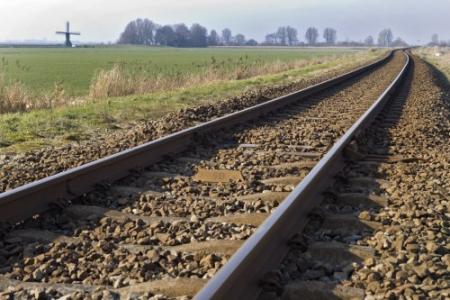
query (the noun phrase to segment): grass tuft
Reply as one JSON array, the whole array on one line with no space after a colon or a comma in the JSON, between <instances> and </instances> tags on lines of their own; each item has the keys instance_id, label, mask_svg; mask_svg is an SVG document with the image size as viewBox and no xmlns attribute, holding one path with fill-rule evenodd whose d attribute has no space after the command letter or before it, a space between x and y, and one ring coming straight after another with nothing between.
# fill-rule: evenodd
<instances>
[{"instance_id":1,"label":"grass tuft","mask_svg":"<svg viewBox=\"0 0 450 300\"><path fill-rule=\"evenodd\" d=\"M128 95L133 93L134 89L132 80L126 75L123 69L119 65L115 65L112 69L108 70L102 70L96 75L92 81L89 94L91 98L97 99L101 99L109 97L114 97Z\"/></svg>"},{"instance_id":2,"label":"grass tuft","mask_svg":"<svg viewBox=\"0 0 450 300\"><path fill-rule=\"evenodd\" d=\"M76 98L67 96L64 89L60 83L55 83L53 90L37 97L22 83L18 81L11 83L6 82L4 74L0 74L0 114L31 111L37 109L51 109L55 107L77 104Z\"/></svg>"},{"instance_id":3,"label":"grass tuft","mask_svg":"<svg viewBox=\"0 0 450 300\"><path fill-rule=\"evenodd\" d=\"M31 100L29 93L26 89L24 85L19 82L15 82L11 84L9 84L6 82L4 74L0 74L0 114L2 113L19 111L23 111L30 108L34 106Z\"/></svg>"},{"instance_id":4,"label":"grass tuft","mask_svg":"<svg viewBox=\"0 0 450 300\"><path fill-rule=\"evenodd\" d=\"M434 65L444 73L450 82L450 47L421 47L414 50L414 53L418 55L430 63Z\"/></svg>"},{"instance_id":5,"label":"grass tuft","mask_svg":"<svg viewBox=\"0 0 450 300\"><path fill-rule=\"evenodd\" d=\"M237 80L241 80L266 74L274 74L290 70L303 68L306 66L325 64L338 58L334 56L328 56L317 59L300 59L288 61L277 60L268 62L256 61L249 63L231 63L229 64L217 63L214 59L210 65L205 66L204 71L200 73L181 72L175 73L150 74L147 72L128 72L122 67L118 65L114 65L110 70L102 70L94 77L90 86L89 96L94 99L132 95L142 95L156 92L160 92L190 88L195 86L216 83L220 81Z\"/></svg>"}]
</instances>

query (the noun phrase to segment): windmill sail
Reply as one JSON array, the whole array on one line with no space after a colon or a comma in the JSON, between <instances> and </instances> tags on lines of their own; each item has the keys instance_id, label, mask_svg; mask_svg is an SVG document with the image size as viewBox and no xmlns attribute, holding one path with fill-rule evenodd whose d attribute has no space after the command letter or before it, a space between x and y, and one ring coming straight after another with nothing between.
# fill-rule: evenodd
<instances>
[{"instance_id":1,"label":"windmill sail","mask_svg":"<svg viewBox=\"0 0 450 300\"><path fill-rule=\"evenodd\" d=\"M66 22L66 31L56 31L56 34L61 34L65 35L66 40L65 41L65 45L68 47L72 47L72 44L70 38L71 35L82 35L78 32L70 32L70 23L68 22Z\"/></svg>"}]
</instances>

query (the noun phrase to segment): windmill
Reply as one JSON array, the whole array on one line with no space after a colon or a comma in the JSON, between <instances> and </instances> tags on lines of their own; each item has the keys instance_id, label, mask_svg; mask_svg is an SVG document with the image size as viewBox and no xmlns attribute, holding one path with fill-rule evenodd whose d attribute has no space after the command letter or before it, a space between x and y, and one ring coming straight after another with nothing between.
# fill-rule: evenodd
<instances>
[{"instance_id":1,"label":"windmill","mask_svg":"<svg viewBox=\"0 0 450 300\"><path fill-rule=\"evenodd\" d=\"M66 39L65 42L66 47L72 47L72 44L70 40L70 36L73 35L80 35L80 33L78 32L70 32L70 23L68 22L66 22L66 31L57 31L56 34L64 34Z\"/></svg>"}]
</instances>

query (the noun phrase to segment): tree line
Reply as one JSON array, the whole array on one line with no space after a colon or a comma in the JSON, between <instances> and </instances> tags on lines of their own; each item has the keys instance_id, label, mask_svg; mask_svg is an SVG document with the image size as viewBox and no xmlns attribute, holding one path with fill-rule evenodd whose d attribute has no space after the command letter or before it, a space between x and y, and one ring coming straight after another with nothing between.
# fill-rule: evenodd
<instances>
[{"instance_id":1,"label":"tree line","mask_svg":"<svg viewBox=\"0 0 450 300\"><path fill-rule=\"evenodd\" d=\"M266 35L263 45L270 45L291 46L302 45L305 43L299 42L298 31L294 28L288 26L286 27L279 27L276 32ZM317 28L313 27L308 27L305 33L305 39L307 44L312 45L318 45L319 32ZM324 43L322 44L329 45L335 45L337 40L337 32L334 28L326 27L323 32Z\"/></svg>"},{"instance_id":2,"label":"tree line","mask_svg":"<svg viewBox=\"0 0 450 300\"><path fill-rule=\"evenodd\" d=\"M391 29L384 29L379 33L377 43L375 43L374 37L370 35L363 41L337 41L337 30L330 27L325 28L322 33L323 40L319 42L320 32L316 27L308 27L305 32L305 42L299 42L297 30L288 26L286 27L279 27L278 30L267 35L262 45L296 46L302 46L306 45L313 46L366 46L373 47L371 46L390 47L405 47L409 45L399 37L394 39L394 36Z\"/></svg>"},{"instance_id":3,"label":"tree line","mask_svg":"<svg viewBox=\"0 0 450 300\"><path fill-rule=\"evenodd\" d=\"M183 23L172 25L160 25L148 19L141 19L139 18L128 23L118 39L118 44L125 44L155 46L188 47L229 46L255 46L259 45L280 46L302 46L306 45L315 46L375 46L375 42L373 37L369 36L363 41L358 42L354 41L337 41L337 30L330 27L325 28L322 33L322 41L319 40L320 36L319 30L315 27L308 27L304 33L305 42L300 42L298 30L290 26L281 26L275 32L267 34L263 42L259 43L254 39L247 39L244 35L240 33L233 35L232 31L228 28L223 29L220 33L215 30L208 31L206 27L196 23L189 27ZM383 29L378 36L377 45L384 47L401 47L408 45L398 36L395 40L391 29Z\"/></svg>"},{"instance_id":4,"label":"tree line","mask_svg":"<svg viewBox=\"0 0 450 300\"><path fill-rule=\"evenodd\" d=\"M220 35L216 30L209 31L203 26L196 23L189 27L182 23L173 25L159 25L148 19L137 19L128 23L119 38L118 43L121 44L144 45L182 47L202 47L224 45L233 46L231 45L241 46L245 45L252 46L259 44L253 39L247 40L243 34L237 34L233 37L231 30L227 28L223 29Z\"/></svg>"},{"instance_id":5,"label":"tree line","mask_svg":"<svg viewBox=\"0 0 450 300\"><path fill-rule=\"evenodd\" d=\"M428 46L437 46L446 47L450 47L450 40L447 41L443 40L440 39L438 34L436 33L435 33L431 36L431 40L428 44Z\"/></svg>"}]
</instances>

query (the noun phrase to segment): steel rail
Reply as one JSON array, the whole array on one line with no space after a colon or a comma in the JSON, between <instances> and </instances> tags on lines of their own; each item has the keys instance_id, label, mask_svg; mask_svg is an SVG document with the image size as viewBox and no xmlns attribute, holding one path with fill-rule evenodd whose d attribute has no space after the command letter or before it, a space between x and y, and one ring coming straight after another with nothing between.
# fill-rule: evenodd
<instances>
[{"instance_id":1,"label":"steel rail","mask_svg":"<svg viewBox=\"0 0 450 300\"><path fill-rule=\"evenodd\" d=\"M375 119L405 77L410 64L410 56L405 52L406 59L404 67L390 85L376 101L333 146L302 181L296 187L280 205L258 228L252 235L238 250L231 258L194 298L198 300L215 299L256 299L260 292L258 281L264 273L279 265L288 251L288 243L293 234L299 232L303 227L312 208L320 202L322 192L330 183L333 175L341 168L344 159L343 154L345 148L353 138L359 135Z\"/></svg>"},{"instance_id":2,"label":"steel rail","mask_svg":"<svg viewBox=\"0 0 450 300\"><path fill-rule=\"evenodd\" d=\"M126 176L129 171L138 168L143 168L160 160L165 155L182 151L189 145L196 134L227 127L256 118L271 111L273 111L311 95L325 90L371 70L389 61L393 55L392 50L388 55L372 63L331 79L325 81L286 95L256 105L177 132L155 140L83 165L24 185L0 194L0 222L16 222L40 213L48 209L50 204L62 199L69 200L92 190L97 183L116 180Z\"/></svg>"}]
</instances>

